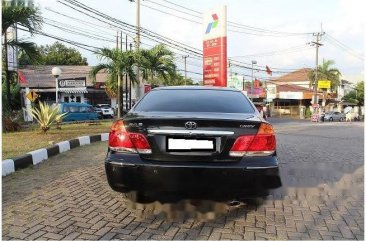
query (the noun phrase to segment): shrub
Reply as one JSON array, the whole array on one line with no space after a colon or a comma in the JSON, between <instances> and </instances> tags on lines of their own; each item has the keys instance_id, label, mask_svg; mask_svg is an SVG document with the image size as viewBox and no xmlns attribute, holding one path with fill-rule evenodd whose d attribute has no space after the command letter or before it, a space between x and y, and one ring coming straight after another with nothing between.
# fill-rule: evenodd
<instances>
[{"instance_id":1,"label":"shrub","mask_svg":"<svg viewBox=\"0 0 366 241\"><path fill-rule=\"evenodd\" d=\"M54 122L62 119L67 113L65 113L61 114L57 105L50 106L41 102L39 104L39 108L33 108L31 109L32 115L37 121L39 123L41 130L45 133L49 130L51 126Z\"/></svg>"},{"instance_id":2,"label":"shrub","mask_svg":"<svg viewBox=\"0 0 366 241\"><path fill-rule=\"evenodd\" d=\"M312 114L312 113L309 107L307 107L305 111L305 118L310 118Z\"/></svg>"},{"instance_id":3,"label":"shrub","mask_svg":"<svg viewBox=\"0 0 366 241\"><path fill-rule=\"evenodd\" d=\"M21 130L21 125L24 124L22 111L11 111L13 112L8 111L4 111L2 118L3 127L3 131L6 132L12 132Z\"/></svg>"}]
</instances>

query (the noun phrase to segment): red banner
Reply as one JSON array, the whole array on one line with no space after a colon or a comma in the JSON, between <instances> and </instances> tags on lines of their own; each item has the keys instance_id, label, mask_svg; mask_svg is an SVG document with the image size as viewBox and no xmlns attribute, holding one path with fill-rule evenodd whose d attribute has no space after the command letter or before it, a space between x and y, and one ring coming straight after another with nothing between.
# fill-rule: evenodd
<instances>
[{"instance_id":1,"label":"red banner","mask_svg":"<svg viewBox=\"0 0 366 241\"><path fill-rule=\"evenodd\" d=\"M227 87L227 37L220 37L213 39L207 40L203 42L203 84L207 85Z\"/></svg>"},{"instance_id":2,"label":"red banner","mask_svg":"<svg viewBox=\"0 0 366 241\"><path fill-rule=\"evenodd\" d=\"M145 84L144 87L144 92L145 94L151 91L151 85L147 84Z\"/></svg>"}]
</instances>

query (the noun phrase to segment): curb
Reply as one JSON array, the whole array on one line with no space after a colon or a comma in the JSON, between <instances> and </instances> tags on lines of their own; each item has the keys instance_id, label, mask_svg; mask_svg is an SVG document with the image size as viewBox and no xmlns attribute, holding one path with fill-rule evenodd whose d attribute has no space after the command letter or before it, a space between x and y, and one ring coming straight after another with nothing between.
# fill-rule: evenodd
<instances>
[{"instance_id":1,"label":"curb","mask_svg":"<svg viewBox=\"0 0 366 241\"><path fill-rule=\"evenodd\" d=\"M95 142L102 141L107 141L109 137L109 133L104 133L96 135L88 136L83 136L73 139L66 141L59 142L54 145L47 148L43 148L36 150L30 152L22 156L11 159L7 159L2 161L2 176L6 176L20 169L26 168L32 165L36 165L48 159L48 158L67 151L74 148L79 146L88 145Z\"/></svg>"}]
</instances>

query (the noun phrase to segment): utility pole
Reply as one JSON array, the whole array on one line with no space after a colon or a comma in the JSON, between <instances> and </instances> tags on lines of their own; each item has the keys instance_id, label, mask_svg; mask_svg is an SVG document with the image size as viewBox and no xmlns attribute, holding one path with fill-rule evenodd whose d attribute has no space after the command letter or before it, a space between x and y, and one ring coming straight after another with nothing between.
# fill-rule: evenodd
<instances>
[{"instance_id":1,"label":"utility pole","mask_svg":"<svg viewBox=\"0 0 366 241\"><path fill-rule=\"evenodd\" d=\"M137 32L136 39L136 52L139 52L140 42L140 0L136 0L136 27L137 29L136 34ZM142 95L140 87L141 83L140 82L140 72L139 68L140 66L138 64L136 75L137 73L138 91L137 90L138 95L137 98L140 99Z\"/></svg>"},{"instance_id":2,"label":"utility pole","mask_svg":"<svg viewBox=\"0 0 366 241\"><path fill-rule=\"evenodd\" d=\"M120 119L121 117L121 81L120 70L118 70L117 77L117 106L118 104L117 113L117 118ZM119 47L119 43L118 40L119 36L118 35L118 30L117 32L117 37L116 48L118 51ZM122 43L122 38L121 41Z\"/></svg>"},{"instance_id":3,"label":"utility pole","mask_svg":"<svg viewBox=\"0 0 366 241\"><path fill-rule=\"evenodd\" d=\"M185 84L186 86L187 74L187 69L186 60L189 56L190 55L185 55L181 57L184 58L185 72Z\"/></svg>"},{"instance_id":4,"label":"utility pole","mask_svg":"<svg viewBox=\"0 0 366 241\"><path fill-rule=\"evenodd\" d=\"M5 64L5 68L6 86L6 96L8 104L10 108L10 110L14 110L12 108L11 98L10 81L10 74L8 68L8 51L7 36L8 32L6 29L4 36L4 44Z\"/></svg>"},{"instance_id":5,"label":"utility pole","mask_svg":"<svg viewBox=\"0 0 366 241\"><path fill-rule=\"evenodd\" d=\"M125 79L125 98L126 108L126 112L129 108L128 107L128 75L127 70L126 68ZM128 51L127 35L126 33L125 44L125 50L127 54ZM122 46L121 47L122 49ZM130 87L131 89L131 86Z\"/></svg>"},{"instance_id":6,"label":"utility pole","mask_svg":"<svg viewBox=\"0 0 366 241\"><path fill-rule=\"evenodd\" d=\"M323 32L317 32L319 33L314 33L313 36L316 36L316 41L314 42L315 41L311 42L316 46L316 63L315 74L315 78L313 90L313 100L314 100L313 104L318 104L317 88L318 86L318 52L319 46L320 46L324 45L319 42L321 38L325 33Z\"/></svg>"},{"instance_id":7,"label":"utility pole","mask_svg":"<svg viewBox=\"0 0 366 241\"><path fill-rule=\"evenodd\" d=\"M129 109L133 108L132 107L132 81L130 77L129 82L129 87L130 85L129 92ZM130 43L130 51L132 51L132 43ZM127 41L126 42L127 44Z\"/></svg>"},{"instance_id":8,"label":"utility pole","mask_svg":"<svg viewBox=\"0 0 366 241\"><path fill-rule=\"evenodd\" d=\"M251 62L252 66L252 76L251 91L251 96L252 96L251 100L253 101L253 91L254 87L253 89L254 85L254 70L253 65L258 63L257 62L256 60L252 60Z\"/></svg>"},{"instance_id":9,"label":"utility pole","mask_svg":"<svg viewBox=\"0 0 366 241\"><path fill-rule=\"evenodd\" d=\"M230 74L230 78L232 78L232 69L231 60L229 59L228 61Z\"/></svg>"}]
</instances>

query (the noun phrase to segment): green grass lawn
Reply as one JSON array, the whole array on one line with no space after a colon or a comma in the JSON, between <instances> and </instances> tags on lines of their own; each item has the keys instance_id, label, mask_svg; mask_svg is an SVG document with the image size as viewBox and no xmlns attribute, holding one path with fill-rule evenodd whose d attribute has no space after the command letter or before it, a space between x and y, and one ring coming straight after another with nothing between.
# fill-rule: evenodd
<instances>
[{"instance_id":1,"label":"green grass lawn","mask_svg":"<svg viewBox=\"0 0 366 241\"><path fill-rule=\"evenodd\" d=\"M52 145L57 142L64 141L75 138L81 136L105 133L109 132L113 121L107 121L103 122L99 122L98 124L90 125L89 123L73 124L68 124L62 125L62 130L57 130L54 125L46 134L42 133L38 126L38 125L26 130L24 130L17 132L6 133L2 133L2 160L19 156L26 154L26 153L40 148L44 148Z\"/></svg>"}]
</instances>

